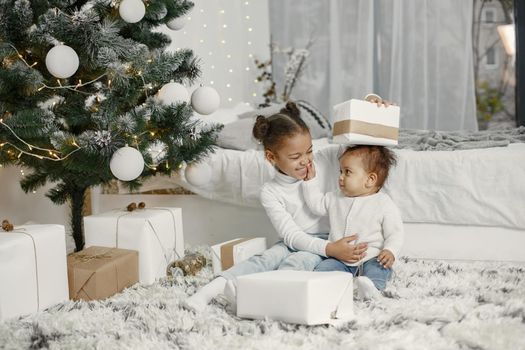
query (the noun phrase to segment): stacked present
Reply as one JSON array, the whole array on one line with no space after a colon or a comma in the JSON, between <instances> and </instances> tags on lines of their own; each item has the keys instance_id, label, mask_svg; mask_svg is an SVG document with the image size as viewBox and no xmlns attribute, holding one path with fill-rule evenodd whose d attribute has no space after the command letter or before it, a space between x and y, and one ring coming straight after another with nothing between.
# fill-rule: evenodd
<instances>
[{"instance_id":1,"label":"stacked present","mask_svg":"<svg viewBox=\"0 0 525 350\"><path fill-rule=\"evenodd\" d=\"M375 103L354 99L350 100L334 106L333 142L341 144L354 144L377 145L390 146L398 144L398 137L400 110L399 106L388 106L390 107L379 106Z\"/></svg>"},{"instance_id":2,"label":"stacked present","mask_svg":"<svg viewBox=\"0 0 525 350\"><path fill-rule=\"evenodd\" d=\"M84 217L85 242L86 247L97 246L134 250L138 252L138 273L140 283L150 284L159 278L165 277L167 267L173 260L180 259L184 256L184 243L182 221L182 213L180 208L166 208L156 207L130 211L117 210Z\"/></svg>"},{"instance_id":3,"label":"stacked present","mask_svg":"<svg viewBox=\"0 0 525 350\"><path fill-rule=\"evenodd\" d=\"M184 248L181 208L150 208L132 211L115 211L84 217L86 249L66 257L65 234L64 226L58 225L34 225L14 226L6 221L0 233L0 320L31 313L45 309L55 304L71 299L93 300L106 298L139 281L148 284L166 275L166 268L169 263L184 256Z\"/></svg>"},{"instance_id":4,"label":"stacked present","mask_svg":"<svg viewBox=\"0 0 525 350\"><path fill-rule=\"evenodd\" d=\"M8 231L0 231L0 320L34 312L45 309L55 304L68 300L68 287L66 263L65 231L63 225L25 225L14 227Z\"/></svg>"}]
</instances>

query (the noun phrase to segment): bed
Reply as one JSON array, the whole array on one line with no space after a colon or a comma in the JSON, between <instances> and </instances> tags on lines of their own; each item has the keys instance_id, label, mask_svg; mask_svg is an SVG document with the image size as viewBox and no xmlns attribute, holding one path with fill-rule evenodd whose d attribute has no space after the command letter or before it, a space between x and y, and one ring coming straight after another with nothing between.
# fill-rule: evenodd
<instances>
[{"instance_id":1,"label":"bed","mask_svg":"<svg viewBox=\"0 0 525 350\"><path fill-rule=\"evenodd\" d=\"M467 133L444 133L405 130L400 136L400 145L395 151L398 161L385 188L401 210L406 232L403 254L412 257L447 259L525 261L525 183L525 127L506 131ZM147 180L141 191L152 191L180 186L197 195L123 195L105 194L95 191L92 197L92 205L95 212L110 209L129 201L146 197L151 204L174 205L183 207L186 242L193 244L211 244L241 236L265 236L274 241L278 239L258 200L260 185L273 177L274 169L265 161L262 150L251 144L252 149L240 150L217 147L216 152L196 167L211 172L211 179L202 185L191 184L186 178L183 170L171 177L159 177ZM225 124L240 135L249 135L249 130L242 130L241 125L251 126L249 122L238 123L239 119L234 118ZM314 149L339 146L330 144L328 136L314 139Z\"/></svg>"}]
</instances>

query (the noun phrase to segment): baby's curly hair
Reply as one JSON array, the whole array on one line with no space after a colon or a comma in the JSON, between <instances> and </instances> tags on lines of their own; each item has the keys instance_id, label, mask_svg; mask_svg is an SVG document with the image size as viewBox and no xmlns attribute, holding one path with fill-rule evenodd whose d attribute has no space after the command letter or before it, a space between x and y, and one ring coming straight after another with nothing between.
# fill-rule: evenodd
<instances>
[{"instance_id":1,"label":"baby's curly hair","mask_svg":"<svg viewBox=\"0 0 525 350\"><path fill-rule=\"evenodd\" d=\"M393 151L383 146L369 145L357 145L348 147L341 156L341 158L346 155L355 155L361 157L366 171L369 173L377 173L377 186L381 189L388 177L390 168L397 163L396 157Z\"/></svg>"}]
</instances>

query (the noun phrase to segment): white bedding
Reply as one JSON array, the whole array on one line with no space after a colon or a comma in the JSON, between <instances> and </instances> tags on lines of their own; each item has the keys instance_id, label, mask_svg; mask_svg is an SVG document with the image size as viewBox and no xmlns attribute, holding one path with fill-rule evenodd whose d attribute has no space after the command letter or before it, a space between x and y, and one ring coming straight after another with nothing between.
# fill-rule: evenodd
<instances>
[{"instance_id":1,"label":"white bedding","mask_svg":"<svg viewBox=\"0 0 525 350\"><path fill-rule=\"evenodd\" d=\"M393 170L386 189L401 210L404 222L419 223L432 223L504 227L525 230L525 144L512 144L507 147L503 147L455 151L427 151L395 150L398 157L398 165ZM206 198L246 206L259 207L259 190L262 184L273 176L275 170L263 159L263 152L254 150L240 151L219 148L206 162L212 169L212 178L205 186L194 187L185 180L183 172L170 178L153 178L143 185L142 191L173 187L176 183ZM326 139L314 140L314 148L331 147Z\"/></svg>"}]
</instances>

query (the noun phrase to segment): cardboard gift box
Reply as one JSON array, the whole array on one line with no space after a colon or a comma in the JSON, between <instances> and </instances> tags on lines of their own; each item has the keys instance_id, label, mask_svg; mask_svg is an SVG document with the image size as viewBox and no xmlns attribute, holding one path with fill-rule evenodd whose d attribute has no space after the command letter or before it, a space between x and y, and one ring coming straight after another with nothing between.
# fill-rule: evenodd
<instances>
[{"instance_id":1,"label":"cardboard gift box","mask_svg":"<svg viewBox=\"0 0 525 350\"><path fill-rule=\"evenodd\" d=\"M353 289L352 274L338 271L330 272L321 272L278 270L241 276L237 278L237 316L252 319L269 319L308 325L325 324L335 323L351 319L353 315Z\"/></svg>"},{"instance_id":2,"label":"cardboard gift box","mask_svg":"<svg viewBox=\"0 0 525 350\"><path fill-rule=\"evenodd\" d=\"M130 211L117 210L84 217L85 247L93 246L114 247L124 249L135 250L139 252L139 279L142 284L152 284L156 279L166 277L166 269L170 262L184 257L184 243L181 208L163 208L157 207Z\"/></svg>"},{"instance_id":3,"label":"cardboard gift box","mask_svg":"<svg viewBox=\"0 0 525 350\"><path fill-rule=\"evenodd\" d=\"M68 289L66 259L65 230L63 225L24 225L15 227L13 231L8 232L0 231L0 320L6 319L43 310L55 304L68 300Z\"/></svg>"},{"instance_id":4,"label":"cardboard gift box","mask_svg":"<svg viewBox=\"0 0 525 350\"><path fill-rule=\"evenodd\" d=\"M261 253L267 249L267 245L266 238L262 237L256 238L238 238L212 246L211 248L213 253L212 260L213 272L216 274L228 269L234 265L255 255Z\"/></svg>"},{"instance_id":5,"label":"cardboard gift box","mask_svg":"<svg viewBox=\"0 0 525 350\"><path fill-rule=\"evenodd\" d=\"M92 300L103 299L111 296L138 282L138 264L139 260L138 251L104 247L92 246L88 248L70 255L67 258L69 289L69 297L73 300Z\"/></svg>"},{"instance_id":6,"label":"cardboard gift box","mask_svg":"<svg viewBox=\"0 0 525 350\"><path fill-rule=\"evenodd\" d=\"M341 144L354 144L377 145L389 146L398 144L398 139L400 108L398 106L378 107L377 104L361 100L353 99L334 106L333 142Z\"/></svg>"}]
</instances>

